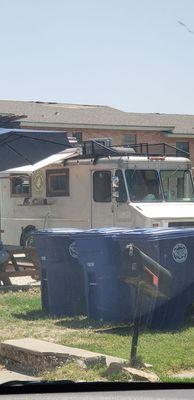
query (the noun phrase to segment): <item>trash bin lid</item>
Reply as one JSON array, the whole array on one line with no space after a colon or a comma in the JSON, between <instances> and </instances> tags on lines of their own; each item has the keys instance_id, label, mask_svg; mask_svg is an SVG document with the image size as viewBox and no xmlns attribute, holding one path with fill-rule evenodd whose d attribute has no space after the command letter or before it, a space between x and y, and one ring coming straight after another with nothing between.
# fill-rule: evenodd
<instances>
[{"instance_id":1,"label":"trash bin lid","mask_svg":"<svg viewBox=\"0 0 194 400\"><path fill-rule=\"evenodd\" d=\"M59 235L64 236L73 234L81 232L84 232L84 230L75 228L51 228L49 229L37 229L34 233L34 235L45 235L52 236Z\"/></svg>"}]
</instances>

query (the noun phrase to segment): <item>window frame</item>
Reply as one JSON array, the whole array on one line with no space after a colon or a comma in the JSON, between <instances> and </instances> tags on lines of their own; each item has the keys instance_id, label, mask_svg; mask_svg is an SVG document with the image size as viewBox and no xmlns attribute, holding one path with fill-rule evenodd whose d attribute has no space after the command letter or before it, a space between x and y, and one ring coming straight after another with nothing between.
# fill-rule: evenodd
<instances>
[{"instance_id":1,"label":"window frame","mask_svg":"<svg viewBox=\"0 0 194 400\"><path fill-rule=\"evenodd\" d=\"M122 135L122 144L125 145L133 145L137 143L137 134L135 133L126 133ZM132 136L136 139L132 142L133 141L125 141L126 136L127 137L131 137L130 136L132 137Z\"/></svg>"},{"instance_id":2,"label":"window frame","mask_svg":"<svg viewBox=\"0 0 194 400\"><path fill-rule=\"evenodd\" d=\"M22 174L22 173L20 174L10 174L10 197L13 198L31 198L32 196L32 180L30 175ZM29 193L22 193L16 194L18 193L13 193L12 188L13 190L13 178L21 178L24 177L28 179L29 181Z\"/></svg>"},{"instance_id":3,"label":"window frame","mask_svg":"<svg viewBox=\"0 0 194 400\"><path fill-rule=\"evenodd\" d=\"M70 196L70 192L69 177L69 168L62 168L60 169L50 169L46 170L46 197L66 197ZM51 185L50 178L53 176L62 175L66 174L67 178L67 189L65 190L54 191L51 189Z\"/></svg>"},{"instance_id":4,"label":"window frame","mask_svg":"<svg viewBox=\"0 0 194 400\"><path fill-rule=\"evenodd\" d=\"M76 138L78 144L82 144L83 142L83 132L81 131L76 131L78 132L74 132L73 131L72 136Z\"/></svg>"},{"instance_id":5,"label":"window frame","mask_svg":"<svg viewBox=\"0 0 194 400\"><path fill-rule=\"evenodd\" d=\"M181 141L176 141L176 156L180 156L181 157L183 156L181 152L182 151L186 151L188 153L188 157L190 153L190 145L189 141L179 140ZM188 147L188 151L180 147L177 147L181 145L180 144L186 144Z\"/></svg>"}]
</instances>

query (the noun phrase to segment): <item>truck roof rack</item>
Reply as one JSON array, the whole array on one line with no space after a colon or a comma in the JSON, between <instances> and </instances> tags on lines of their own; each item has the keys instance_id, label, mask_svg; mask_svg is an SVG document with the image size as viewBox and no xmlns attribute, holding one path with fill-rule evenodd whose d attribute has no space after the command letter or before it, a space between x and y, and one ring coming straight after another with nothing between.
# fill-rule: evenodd
<instances>
[{"instance_id":1,"label":"truck roof rack","mask_svg":"<svg viewBox=\"0 0 194 400\"><path fill-rule=\"evenodd\" d=\"M188 158L190 157L190 153L182 149L180 149L175 146L162 142L164 143L142 143L126 145L129 146L135 150L136 155L149 156L163 156L180 157L184 157Z\"/></svg>"},{"instance_id":2,"label":"truck roof rack","mask_svg":"<svg viewBox=\"0 0 194 400\"><path fill-rule=\"evenodd\" d=\"M95 140L89 140L82 143L82 155L77 158L93 158L96 160L103 157L113 157L134 155L139 156L161 156L182 157L189 158L190 154L187 152L174 146L170 145L166 143L155 143L151 144L147 143L142 143L126 145L107 146Z\"/></svg>"}]
</instances>

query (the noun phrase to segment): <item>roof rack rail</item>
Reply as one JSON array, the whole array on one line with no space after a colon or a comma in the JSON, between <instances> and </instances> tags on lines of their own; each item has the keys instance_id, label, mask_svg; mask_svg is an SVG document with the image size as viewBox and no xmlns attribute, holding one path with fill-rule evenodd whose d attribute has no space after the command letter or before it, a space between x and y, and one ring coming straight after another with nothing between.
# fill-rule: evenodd
<instances>
[{"instance_id":1,"label":"roof rack rail","mask_svg":"<svg viewBox=\"0 0 194 400\"><path fill-rule=\"evenodd\" d=\"M190 153L176 147L167 143L163 142L164 143L140 143L127 145L123 145L123 147L129 147L134 149L136 154L136 155L149 156L165 156L180 157L184 157L188 158L190 157ZM118 146L114 146L115 149Z\"/></svg>"},{"instance_id":2,"label":"roof rack rail","mask_svg":"<svg viewBox=\"0 0 194 400\"><path fill-rule=\"evenodd\" d=\"M190 154L187 152L174 146L170 145L166 143L155 143L151 144L147 143L142 143L126 145L121 145L107 146L96 140L88 140L83 142L82 147L82 154L81 158L88 158L92 157L96 160L103 157L114 157L135 155L140 156L161 156L182 157L189 158Z\"/></svg>"},{"instance_id":3,"label":"roof rack rail","mask_svg":"<svg viewBox=\"0 0 194 400\"><path fill-rule=\"evenodd\" d=\"M95 140L91 140L83 142L82 151L83 149L83 156L87 158L87 157L91 157L91 156L95 158L113 156L118 156L118 151L113 148L110 147L112 146L107 146Z\"/></svg>"}]
</instances>

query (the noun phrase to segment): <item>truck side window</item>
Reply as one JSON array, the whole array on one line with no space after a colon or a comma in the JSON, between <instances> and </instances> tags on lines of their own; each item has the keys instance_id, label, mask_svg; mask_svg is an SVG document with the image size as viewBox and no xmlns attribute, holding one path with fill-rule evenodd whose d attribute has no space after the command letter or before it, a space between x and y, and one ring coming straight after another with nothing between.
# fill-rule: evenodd
<instances>
[{"instance_id":1,"label":"truck side window","mask_svg":"<svg viewBox=\"0 0 194 400\"><path fill-rule=\"evenodd\" d=\"M69 171L66 167L65 169L49 170L46 171L46 193L47 197L70 196L69 195Z\"/></svg>"},{"instance_id":2,"label":"truck side window","mask_svg":"<svg viewBox=\"0 0 194 400\"><path fill-rule=\"evenodd\" d=\"M13 176L12 174L11 179L11 197L30 197L31 193L31 178L27 176L21 176L23 175L17 176Z\"/></svg>"},{"instance_id":3,"label":"truck side window","mask_svg":"<svg viewBox=\"0 0 194 400\"><path fill-rule=\"evenodd\" d=\"M194 191L192 179L191 175L189 170L162 170L160 173L162 181L164 193L165 200L168 202L181 201L193 201L193 197Z\"/></svg>"},{"instance_id":4,"label":"truck side window","mask_svg":"<svg viewBox=\"0 0 194 400\"><path fill-rule=\"evenodd\" d=\"M95 171L93 174L93 200L96 202L111 202L111 171Z\"/></svg>"},{"instance_id":5,"label":"truck side window","mask_svg":"<svg viewBox=\"0 0 194 400\"><path fill-rule=\"evenodd\" d=\"M120 203L123 203L127 201L127 195L126 191L125 182L123 176L122 170L116 170L115 176L116 175L119 179L119 184L118 188L119 196L120 197L116 198L116 201Z\"/></svg>"}]
</instances>

